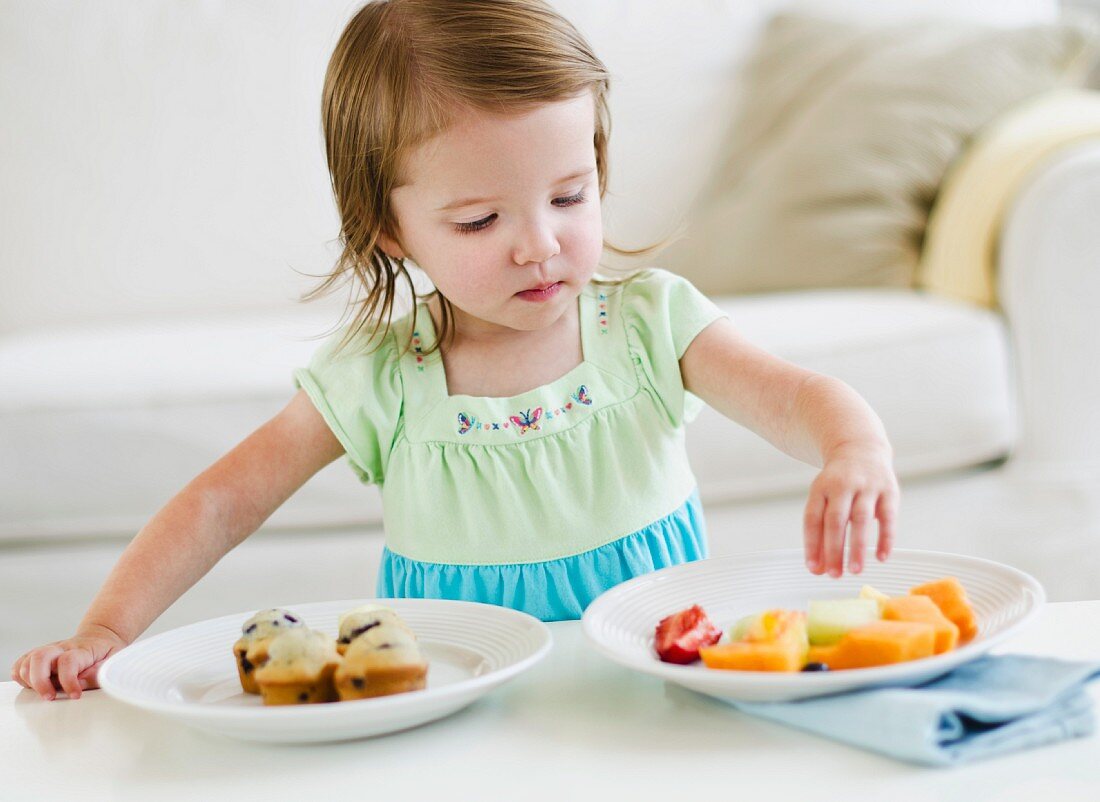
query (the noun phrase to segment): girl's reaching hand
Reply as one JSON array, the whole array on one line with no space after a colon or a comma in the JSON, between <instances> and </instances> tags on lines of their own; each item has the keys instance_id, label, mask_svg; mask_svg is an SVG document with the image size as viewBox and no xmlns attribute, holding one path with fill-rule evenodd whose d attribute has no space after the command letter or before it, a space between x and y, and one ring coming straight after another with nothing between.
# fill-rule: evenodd
<instances>
[{"instance_id":1,"label":"girl's reaching hand","mask_svg":"<svg viewBox=\"0 0 1100 802\"><path fill-rule=\"evenodd\" d=\"M807 567L814 574L828 573L835 578L843 574L845 536L850 524L850 537L848 545L848 568L853 573L858 573L863 569L866 538L874 520L878 520L878 543L876 552L878 560L885 561L890 554L895 536L895 524L900 496L897 480L892 467L890 447L879 444L848 443L831 452L822 469L811 485L804 518L804 542Z\"/></svg>"},{"instance_id":2,"label":"girl's reaching hand","mask_svg":"<svg viewBox=\"0 0 1100 802\"><path fill-rule=\"evenodd\" d=\"M73 699L79 698L83 690L98 688L96 677L99 667L105 659L127 645L118 635L104 627L91 627L76 636L39 647L28 652L15 661L11 673L12 679L25 687L36 691L46 700L53 700L59 691L64 691Z\"/></svg>"}]
</instances>

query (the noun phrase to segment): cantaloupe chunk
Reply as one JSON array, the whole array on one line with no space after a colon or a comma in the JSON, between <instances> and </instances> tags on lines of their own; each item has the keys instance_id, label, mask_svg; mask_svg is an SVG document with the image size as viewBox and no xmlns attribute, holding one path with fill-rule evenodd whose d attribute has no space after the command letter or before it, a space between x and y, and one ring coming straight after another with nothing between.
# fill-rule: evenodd
<instances>
[{"instance_id":1,"label":"cantaloupe chunk","mask_svg":"<svg viewBox=\"0 0 1100 802\"><path fill-rule=\"evenodd\" d=\"M932 599L923 595L911 595L890 598L883 605L882 617L886 620L921 622L931 625L935 633L934 653L939 654L953 649L957 646L959 635L959 628L946 617Z\"/></svg>"},{"instance_id":2,"label":"cantaloupe chunk","mask_svg":"<svg viewBox=\"0 0 1100 802\"><path fill-rule=\"evenodd\" d=\"M789 638L766 642L739 641L708 647L700 647L699 652L705 665L710 668L721 669L759 671L777 671L798 672L805 663L806 647Z\"/></svg>"},{"instance_id":3,"label":"cantaloupe chunk","mask_svg":"<svg viewBox=\"0 0 1100 802\"><path fill-rule=\"evenodd\" d=\"M909 594L930 597L943 614L959 628L959 643L965 643L972 639L978 632L976 617L967 597L965 590L956 577L946 577L939 580L910 588Z\"/></svg>"},{"instance_id":4,"label":"cantaloupe chunk","mask_svg":"<svg viewBox=\"0 0 1100 802\"><path fill-rule=\"evenodd\" d=\"M880 666L931 656L934 652L935 632L932 626L926 623L881 620L849 631L839 642L830 646L810 647L807 657L808 662L824 663L834 670Z\"/></svg>"},{"instance_id":5,"label":"cantaloupe chunk","mask_svg":"<svg viewBox=\"0 0 1100 802\"><path fill-rule=\"evenodd\" d=\"M799 671L804 664L808 645L805 614L800 611L780 610L768 610L758 616L744 618L744 639L699 649L700 657L709 668L760 671Z\"/></svg>"}]
</instances>

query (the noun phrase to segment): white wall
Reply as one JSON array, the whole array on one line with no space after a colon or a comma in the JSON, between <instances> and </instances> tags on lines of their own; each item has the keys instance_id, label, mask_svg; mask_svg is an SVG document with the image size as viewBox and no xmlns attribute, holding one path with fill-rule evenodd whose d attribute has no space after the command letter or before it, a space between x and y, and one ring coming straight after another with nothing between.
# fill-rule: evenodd
<instances>
[{"instance_id":1,"label":"white wall","mask_svg":"<svg viewBox=\"0 0 1100 802\"><path fill-rule=\"evenodd\" d=\"M300 272L321 274L333 263L338 232L323 156L318 110L324 69L341 29L362 0L96 0L0 0L0 332L31 327L54 327L128 316L154 316L266 306L292 307L291 300L314 284ZM554 0L584 33L614 74L611 194L606 205L607 233L626 247L647 244L672 231L706 172L725 129L736 64L766 17L789 0L626 1ZM819 0L813 4L863 16L942 14L1009 22L1052 16L1055 0Z\"/></svg>"}]
</instances>

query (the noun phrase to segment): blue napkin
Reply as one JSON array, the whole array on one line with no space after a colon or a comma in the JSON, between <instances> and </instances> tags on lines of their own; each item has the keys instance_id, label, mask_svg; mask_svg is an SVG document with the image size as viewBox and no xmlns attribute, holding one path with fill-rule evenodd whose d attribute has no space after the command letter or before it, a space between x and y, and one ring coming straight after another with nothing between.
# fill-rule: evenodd
<instances>
[{"instance_id":1,"label":"blue napkin","mask_svg":"<svg viewBox=\"0 0 1100 802\"><path fill-rule=\"evenodd\" d=\"M961 666L937 679L913 688L882 688L785 703L729 702L745 712L906 761L936 766L953 766L1092 733L1096 725L1092 702L1085 685L1100 674L1100 663L1086 663L1020 655L988 655Z\"/></svg>"}]
</instances>

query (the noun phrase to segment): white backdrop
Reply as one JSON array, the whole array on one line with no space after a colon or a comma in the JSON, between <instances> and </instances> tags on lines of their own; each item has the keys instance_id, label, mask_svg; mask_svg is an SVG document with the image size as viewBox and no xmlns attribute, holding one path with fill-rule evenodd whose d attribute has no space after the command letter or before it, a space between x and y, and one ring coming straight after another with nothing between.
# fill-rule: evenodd
<instances>
[{"instance_id":1,"label":"white backdrop","mask_svg":"<svg viewBox=\"0 0 1100 802\"><path fill-rule=\"evenodd\" d=\"M339 33L361 0L96 0L0 0L0 332L29 328L71 326L126 317L185 316L191 312L292 306L293 299L315 283L294 271L322 274L334 261L338 231L323 156L318 112L324 68ZM555 4L578 26L613 73L610 196L606 205L607 232L619 245L638 246L655 241L675 229L718 146L736 89L731 78L746 46L769 14L786 0L697 0L687 3L556 0ZM818 0L832 10L858 9L861 15L945 14L1010 22L1054 16L1056 0L891 0Z\"/></svg>"}]
</instances>

